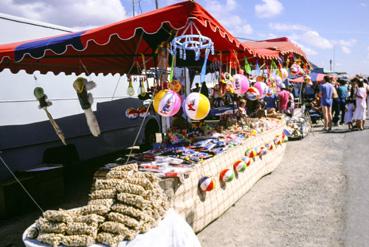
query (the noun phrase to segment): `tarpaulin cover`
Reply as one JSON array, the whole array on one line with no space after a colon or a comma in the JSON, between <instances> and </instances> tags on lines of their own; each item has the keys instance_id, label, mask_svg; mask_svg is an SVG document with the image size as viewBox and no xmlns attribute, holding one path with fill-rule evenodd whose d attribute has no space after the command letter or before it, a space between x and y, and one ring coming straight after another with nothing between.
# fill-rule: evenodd
<instances>
[{"instance_id":1,"label":"tarpaulin cover","mask_svg":"<svg viewBox=\"0 0 369 247\"><path fill-rule=\"evenodd\" d=\"M118 73L127 73L137 61L141 59L141 54L145 54L146 67L155 65L153 57L156 50L163 41L170 41L177 31L182 31L191 19L203 35L210 37L215 44L216 51L221 51L228 54L232 51L236 51L239 56L257 56L263 59L277 58L279 54L263 48L251 48L247 44L243 44L234 37L214 18L200 5L191 1L185 1L118 22L100 27L73 33L35 40L13 43L0 46L0 71L8 67L14 73L24 69L28 74L39 70L42 74L51 71L56 74L63 72L67 74L74 73L79 74L84 72L88 74L93 73L113 74Z\"/></svg>"},{"instance_id":2,"label":"tarpaulin cover","mask_svg":"<svg viewBox=\"0 0 369 247\"><path fill-rule=\"evenodd\" d=\"M319 73L312 73L311 72L310 77L313 82L317 82L319 83L324 81L324 78L325 74ZM301 77L293 78L294 79L289 79L289 82L294 83L302 83L304 82L304 78L302 75Z\"/></svg>"},{"instance_id":3,"label":"tarpaulin cover","mask_svg":"<svg viewBox=\"0 0 369 247\"><path fill-rule=\"evenodd\" d=\"M245 41L241 43L245 45L254 49L268 49L273 50L278 52L282 55L285 55L290 53L294 53L298 55L303 57L306 61L306 55L302 49L298 46L285 37L281 37L281 38L272 39L257 41Z\"/></svg>"}]
</instances>

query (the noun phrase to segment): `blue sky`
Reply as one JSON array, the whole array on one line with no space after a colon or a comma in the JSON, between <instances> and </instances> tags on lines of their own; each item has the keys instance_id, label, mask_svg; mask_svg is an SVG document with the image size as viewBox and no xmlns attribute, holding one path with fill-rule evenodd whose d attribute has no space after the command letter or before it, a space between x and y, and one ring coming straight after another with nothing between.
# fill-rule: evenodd
<instances>
[{"instance_id":1,"label":"blue sky","mask_svg":"<svg viewBox=\"0 0 369 247\"><path fill-rule=\"evenodd\" d=\"M369 0L226 0L196 0L202 5L236 36L254 40L285 36L289 37L304 49L311 61L329 70L329 61L335 54L335 70L340 71L346 71L351 74L360 73L369 74ZM61 1L55 0L1 0L0 5L0 12L6 13L74 28L79 29L101 25L123 19L132 15L132 0L65 0ZM137 15L141 10L144 12L155 8L154 0L135 0ZM177 2L176 0L158 0L160 7ZM79 18L70 18L77 15Z\"/></svg>"}]
</instances>

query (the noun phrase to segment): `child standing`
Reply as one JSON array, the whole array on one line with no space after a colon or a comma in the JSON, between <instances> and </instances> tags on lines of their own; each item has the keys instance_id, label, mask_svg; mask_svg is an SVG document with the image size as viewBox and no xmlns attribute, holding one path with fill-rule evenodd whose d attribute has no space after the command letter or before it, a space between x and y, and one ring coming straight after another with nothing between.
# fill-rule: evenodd
<instances>
[{"instance_id":1,"label":"child standing","mask_svg":"<svg viewBox=\"0 0 369 247\"><path fill-rule=\"evenodd\" d=\"M355 109L354 100L351 98L349 98L347 102L345 111L344 120L345 124L347 124L349 129L351 130L352 129L353 115Z\"/></svg>"}]
</instances>

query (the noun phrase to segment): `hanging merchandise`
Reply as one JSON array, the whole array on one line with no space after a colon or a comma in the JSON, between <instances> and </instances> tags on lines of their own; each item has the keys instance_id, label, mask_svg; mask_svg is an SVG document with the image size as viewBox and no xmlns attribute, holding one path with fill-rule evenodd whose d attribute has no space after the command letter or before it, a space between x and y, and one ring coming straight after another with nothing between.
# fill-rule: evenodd
<instances>
[{"instance_id":1,"label":"hanging merchandise","mask_svg":"<svg viewBox=\"0 0 369 247\"><path fill-rule=\"evenodd\" d=\"M254 86L259 92L259 98L264 98L267 92L268 88L268 86L263 82L258 81L258 82L255 83Z\"/></svg>"},{"instance_id":2,"label":"hanging merchandise","mask_svg":"<svg viewBox=\"0 0 369 247\"><path fill-rule=\"evenodd\" d=\"M204 62L201 71L200 78L200 82L204 82L206 73L206 66L208 58L210 54L214 55L214 44L212 40L208 37L202 35L197 27L193 21L190 21L187 26L182 33L178 36L173 38L172 42L171 40L170 52L174 58L177 54L177 49L179 52L179 58L185 60L186 60L187 56L187 51L193 51L195 54L195 61L199 61L201 53L202 49L205 52L204 57Z\"/></svg>"},{"instance_id":3,"label":"hanging merchandise","mask_svg":"<svg viewBox=\"0 0 369 247\"><path fill-rule=\"evenodd\" d=\"M128 78L128 82L129 84L127 89L127 93L129 96L133 96L135 93L134 88L132 82L132 78Z\"/></svg>"},{"instance_id":4,"label":"hanging merchandise","mask_svg":"<svg viewBox=\"0 0 369 247\"><path fill-rule=\"evenodd\" d=\"M286 68L282 68L280 69L281 73L281 77L282 81L286 80L288 77L288 70Z\"/></svg>"},{"instance_id":5,"label":"hanging merchandise","mask_svg":"<svg viewBox=\"0 0 369 247\"><path fill-rule=\"evenodd\" d=\"M87 79L80 77L79 77L74 81L73 86L74 88L77 93L78 98L81 106L84 111L86 118L88 126L92 135L96 137L100 135L100 129L94 113L91 108L93 102L93 98L91 93L87 93L87 91L89 91L93 89L97 85L92 81L87 81Z\"/></svg>"},{"instance_id":6,"label":"hanging merchandise","mask_svg":"<svg viewBox=\"0 0 369 247\"><path fill-rule=\"evenodd\" d=\"M290 71L292 75L304 75L305 73L303 69L301 67L299 63L296 62L292 64L290 68Z\"/></svg>"},{"instance_id":7,"label":"hanging merchandise","mask_svg":"<svg viewBox=\"0 0 369 247\"><path fill-rule=\"evenodd\" d=\"M234 92L239 95L246 93L249 87L249 81L247 77L241 74L237 74L233 76L233 84Z\"/></svg>"},{"instance_id":8,"label":"hanging merchandise","mask_svg":"<svg viewBox=\"0 0 369 247\"><path fill-rule=\"evenodd\" d=\"M206 177L202 177L199 181L198 186L201 191L206 192L212 191L216 186L215 182L212 178L205 176Z\"/></svg>"},{"instance_id":9,"label":"hanging merchandise","mask_svg":"<svg viewBox=\"0 0 369 247\"><path fill-rule=\"evenodd\" d=\"M256 65L255 70L256 76L259 76L261 73L260 67L258 61L256 61Z\"/></svg>"},{"instance_id":10,"label":"hanging merchandise","mask_svg":"<svg viewBox=\"0 0 369 247\"><path fill-rule=\"evenodd\" d=\"M246 96L248 100L254 101L259 99L260 98L260 94L258 89L254 87L249 87L246 93Z\"/></svg>"},{"instance_id":11,"label":"hanging merchandise","mask_svg":"<svg viewBox=\"0 0 369 247\"><path fill-rule=\"evenodd\" d=\"M220 172L220 181L224 183L230 182L234 179L235 175L233 171L234 170L229 169L225 169Z\"/></svg>"},{"instance_id":12,"label":"hanging merchandise","mask_svg":"<svg viewBox=\"0 0 369 247\"><path fill-rule=\"evenodd\" d=\"M244 68L245 72L249 75L251 75L252 70L251 67L251 66L248 61L247 57L245 57L245 64Z\"/></svg>"},{"instance_id":13,"label":"hanging merchandise","mask_svg":"<svg viewBox=\"0 0 369 247\"><path fill-rule=\"evenodd\" d=\"M145 78L143 77L139 77L140 91L140 92L139 96L144 97L145 97L147 92L145 87L144 84Z\"/></svg>"},{"instance_id":14,"label":"hanging merchandise","mask_svg":"<svg viewBox=\"0 0 369 247\"><path fill-rule=\"evenodd\" d=\"M170 82L168 86L170 90L172 90L178 93L181 91L182 87L182 86L181 82L177 80L174 80Z\"/></svg>"},{"instance_id":15,"label":"hanging merchandise","mask_svg":"<svg viewBox=\"0 0 369 247\"><path fill-rule=\"evenodd\" d=\"M174 116L179 110L181 106L181 99L179 95L175 92L171 90L166 89L160 91L155 95L153 103L154 109L159 115L166 117Z\"/></svg>"},{"instance_id":16,"label":"hanging merchandise","mask_svg":"<svg viewBox=\"0 0 369 247\"><path fill-rule=\"evenodd\" d=\"M210 102L208 98L202 94L200 93L194 92L190 94L189 94L186 99L183 106L186 114L190 119L195 120L201 120L205 118L208 114L210 110Z\"/></svg>"},{"instance_id":17,"label":"hanging merchandise","mask_svg":"<svg viewBox=\"0 0 369 247\"><path fill-rule=\"evenodd\" d=\"M64 135L61 129L52 116L49 112L47 108L52 105L52 102L48 100L47 96L44 92L43 88L39 87L36 87L34 90L34 95L39 102L39 109L43 109L45 112L55 132L64 145L67 145L65 139Z\"/></svg>"},{"instance_id":18,"label":"hanging merchandise","mask_svg":"<svg viewBox=\"0 0 369 247\"><path fill-rule=\"evenodd\" d=\"M240 173L244 172L245 171L247 167L247 162L246 164L243 160L239 160L235 162L233 166L235 172Z\"/></svg>"}]
</instances>

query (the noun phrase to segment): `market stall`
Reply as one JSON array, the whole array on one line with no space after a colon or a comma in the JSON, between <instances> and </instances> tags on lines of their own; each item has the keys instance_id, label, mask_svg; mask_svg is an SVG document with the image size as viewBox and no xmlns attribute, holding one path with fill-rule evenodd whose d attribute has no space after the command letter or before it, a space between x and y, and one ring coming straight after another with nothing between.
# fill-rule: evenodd
<instances>
[{"instance_id":1,"label":"market stall","mask_svg":"<svg viewBox=\"0 0 369 247\"><path fill-rule=\"evenodd\" d=\"M184 217L196 233L222 214L253 186L255 182L276 168L283 157L287 138L283 116L274 111L266 112L258 102L269 96L277 93L286 70L282 71L281 53L267 47L255 47L239 42L215 19L197 3L186 1L103 27L55 37L0 46L0 71L6 68L15 73L21 70L31 73L38 71L70 74L115 73L139 76L142 88L150 70L154 71L155 87L142 89L142 99L150 100L150 105L142 110L130 109L125 112L126 116L145 119L151 107L162 118L162 135L151 150L135 155L116 163L108 164L96 172L88 205L76 209L44 212L35 225L26 231L25 240L37 244L41 242L56 246L62 244L67 246L86 245L96 242L114 246L124 240L134 240L137 235L152 231L165 215L169 206ZM78 77L73 83L92 135L97 136L103 135L91 109L90 97L87 91L95 85L86 78ZM207 71L214 70L218 76L217 97L206 96L205 90L189 92L193 76L186 68L200 69L201 83ZM217 98L232 98L232 107L238 109L221 115L214 125L204 121ZM36 88L35 95L47 113L47 97L41 88ZM260 72L259 64L265 67L255 83L250 83L247 76L252 69ZM248 118L245 109L246 100L254 103L255 118ZM63 138L62 129L50 116L50 122L63 143L70 141ZM305 64L304 53L299 53L290 61ZM184 78L174 78L175 67L184 68ZM151 90L152 96L144 97L146 90ZM297 74L303 70L299 64ZM131 89L128 85L128 95Z\"/></svg>"}]
</instances>

